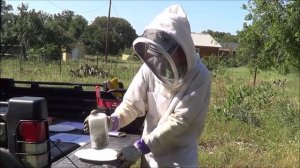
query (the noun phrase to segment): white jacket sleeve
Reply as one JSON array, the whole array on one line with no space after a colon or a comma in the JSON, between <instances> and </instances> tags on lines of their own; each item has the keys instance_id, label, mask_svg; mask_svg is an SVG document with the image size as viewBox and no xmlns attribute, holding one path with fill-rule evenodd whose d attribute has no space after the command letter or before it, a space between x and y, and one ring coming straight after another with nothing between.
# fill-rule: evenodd
<instances>
[{"instance_id":1,"label":"white jacket sleeve","mask_svg":"<svg viewBox=\"0 0 300 168\"><path fill-rule=\"evenodd\" d=\"M112 116L117 116L119 119L119 128L121 128L127 125L132 122L135 118L140 117L145 115L146 107L147 109L146 100L146 91L148 84L147 86L145 82L144 73L145 65L142 65L138 72L135 76L133 80L127 90L125 94L122 102L116 109Z\"/></svg>"}]
</instances>

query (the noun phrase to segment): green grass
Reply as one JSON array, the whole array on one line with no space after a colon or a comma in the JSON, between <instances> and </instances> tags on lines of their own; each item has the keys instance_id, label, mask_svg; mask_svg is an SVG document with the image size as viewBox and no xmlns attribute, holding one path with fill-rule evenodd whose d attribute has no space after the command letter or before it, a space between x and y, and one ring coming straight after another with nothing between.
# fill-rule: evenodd
<instances>
[{"instance_id":1,"label":"green grass","mask_svg":"<svg viewBox=\"0 0 300 168\"><path fill-rule=\"evenodd\" d=\"M283 81L285 80L284 85L286 85L286 91L289 96L295 97L299 98L300 88L299 86L300 78L299 74L293 74L293 73L285 75L279 74L274 71L259 71L257 74L256 80L256 84L258 84L262 81L276 82ZM254 74L251 74L249 69L245 67L240 67L236 68L227 68L225 72L223 72L225 76L230 77L230 78L235 80L240 82L236 84L243 84L247 83L253 85L254 81Z\"/></svg>"},{"instance_id":2,"label":"green grass","mask_svg":"<svg viewBox=\"0 0 300 168\"><path fill-rule=\"evenodd\" d=\"M206 125L201 137L199 139L199 160L202 167L299 167L300 132L299 89L299 74L294 74L282 75L272 71L259 72L257 75L256 87L253 86L253 77L248 68L244 67L234 68L226 68L222 67L212 72L212 94L210 107L206 121ZM2 60L1 65L1 77L11 77L17 80L52 81L84 83L101 83L115 76L119 78L127 88L142 63L138 61L122 61L116 57L109 57L108 63L104 63L102 58L99 60L98 67L109 74L108 76L103 78L93 76L81 77L74 77L70 75L70 70L78 69L80 65L96 65L96 60L92 57L76 61L63 62L61 71L60 73L59 62L45 63L37 61L23 61L21 65L19 60L7 59ZM256 125L252 123L253 117L257 117L260 121L260 125ZM235 103L241 96L245 96L240 103ZM249 123L241 120L240 116L245 117ZM227 114L235 114L230 118ZM138 163L132 167L138 167ZM231 103L229 98L233 98ZM263 84L267 82L267 86Z\"/></svg>"},{"instance_id":3,"label":"green grass","mask_svg":"<svg viewBox=\"0 0 300 168\"><path fill-rule=\"evenodd\" d=\"M247 68L241 67L239 68L220 68L217 72L213 72L212 95L211 103L204 132L199 140L200 155L199 159L203 167L299 167L300 132L299 134L300 124L299 101L299 76L295 74L281 75L271 71L265 72L260 72L257 76L256 87L253 87L253 76ZM222 113L226 106L232 88L235 88L237 97L233 100L239 100L245 90L239 88L242 86L251 91L252 95L244 98L241 104L237 103L228 112L233 114L234 107L241 107L240 110L249 109L257 116L261 119L262 126L257 126L243 122L235 118L231 119ZM257 88L261 87L264 82L268 82L269 90L261 91ZM253 101L253 99L267 98L265 103L260 107L258 102ZM285 84L278 84L279 80L286 80ZM220 107L221 111L216 112L216 107ZM247 104L247 101L252 102Z\"/></svg>"},{"instance_id":4,"label":"green grass","mask_svg":"<svg viewBox=\"0 0 300 168\"><path fill-rule=\"evenodd\" d=\"M89 65L97 66L97 62L95 58L89 58L77 60L70 60L66 62L60 62L58 61L46 62L36 60L26 61L21 61L18 59L6 59L2 60L1 65L2 72L0 75L0 77L5 78L13 78L16 80L46 81L51 81L81 83L101 83L106 81L114 77L118 77L124 83L125 87L128 87L133 77L136 73L141 65L141 61L123 61L118 57L110 57L106 63L103 58L100 58L98 62L98 69L108 74L108 76L102 77L96 76L76 77L70 75L70 70L79 70L80 66Z\"/></svg>"}]
</instances>

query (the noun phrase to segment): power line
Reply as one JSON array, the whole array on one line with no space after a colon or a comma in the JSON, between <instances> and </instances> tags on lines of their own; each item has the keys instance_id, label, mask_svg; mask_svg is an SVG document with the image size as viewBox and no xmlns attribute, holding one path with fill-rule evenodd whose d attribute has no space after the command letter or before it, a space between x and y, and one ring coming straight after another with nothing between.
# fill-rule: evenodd
<instances>
[{"instance_id":1,"label":"power line","mask_svg":"<svg viewBox=\"0 0 300 168\"><path fill-rule=\"evenodd\" d=\"M82 11L80 12L76 11L76 13L89 13L96 12L105 7L109 4L107 3L98 8L88 11Z\"/></svg>"},{"instance_id":2,"label":"power line","mask_svg":"<svg viewBox=\"0 0 300 168\"><path fill-rule=\"evenodd\" d=\"M105 7L109 4L106 2L105 4L100 7L98 7L94 9L87 11L79 11L68 9L72 11L73 11L78 14L85 13L91 13L96 12ZM54 6L62 10L68 10L56 4L50 0L47 0L47 2L48 2Z\"/></svg>"},{"instance_id":3,"label":"power line","mask_svg":"<svg viewBox=\"0 0 300 168\"><path fill-rule=\"evenodd\" d=\"M54 3L49 0L45 0L54 6L62 10L66 10L62 8L61 7Z\"/></svg>"},{"instance_id":4,"label":"power line","mask_svg":"<svg viewBox=\"0 0 300 168\"><path fill-rule=\"evenodd\" d=\"M119 17L119 15L114 5L112 3L112 6L115 12L117 17Z\"/></svg>"}]
</instances>

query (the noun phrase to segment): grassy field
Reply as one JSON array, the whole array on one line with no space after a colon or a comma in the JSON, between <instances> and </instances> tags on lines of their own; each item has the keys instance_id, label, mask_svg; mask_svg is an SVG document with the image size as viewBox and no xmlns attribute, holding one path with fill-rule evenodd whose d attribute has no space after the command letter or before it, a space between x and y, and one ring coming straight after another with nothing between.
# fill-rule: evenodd
<instances>
[{"instance_id":1,"label":"grassy field","mask_svg":"<svg viewBox=\"0 0 300 168\"><path fill-rule=\"evenodd\" d=\"M256 87L253 86L253 76L248 69L244 67L234 68L219 68L211 72L212 80L212 95L210 107L205 128L199 141L199 160L202 167L299 167L300 131L299 92L299 74L280 75L272 71L260 72L257 76ZM133 61L125 62L121 61L115 58L110 58L108 63L103 63L103 60L99 60L97 69L95 59L85 59L78 61L63 62L60 70L59 62L45 63L34 61L26 61L20 62L19 60L7 59L2 60L1 65L1 77L10 77L19 80L50 81L85 83L101 83L115 76L124 83L126 88L142 63ZM98 71L89 75L88 71L95 70L95 66ZM89 68L85 68L87 64ZM138 167L137 163L134 167Z\"/></svg>"},{"instance_id":2,"label":"grassy field","mask_svg":"<svg viewBox=\"0 0 300 168\"><path fill-rule=\"evenodd\" d=\"M253 87L253 76L247 68L242 67L240 68L225 68L213 73L213 77L212 98L206 126L201 138L199 140L200 155L199 159L203 167L299 167L299 163L300 135L299 130L300 126L299 99L299 76L294 74L284 75L280 75L270 71L258 73L256 87Z\"/></svg>"},{"instance_id":3,"label":"grassy field","mask_svg":"<svg viewBox=\"0 0 300 168\"><path fill-rule=\"evenodd\" d=\"M70 60L66 62L54 61L50 62L46 62L35 60L25 61L21 61L18 59L3 59L1 63L0 70L2 70L1 77L6 77L13 78L16 80L48 81L52 82L55 81L63 82L82 83L101 83L107 81L113 77L117 77L123 82L125 86L129 85L133 77L138 70L142 62L136 61L123 61L115 57L108 57L107 63L102 56L98 61L98 66L97 61L94 57L88 57L88 58L77 60Z\"/></svg>"}]
</instances>

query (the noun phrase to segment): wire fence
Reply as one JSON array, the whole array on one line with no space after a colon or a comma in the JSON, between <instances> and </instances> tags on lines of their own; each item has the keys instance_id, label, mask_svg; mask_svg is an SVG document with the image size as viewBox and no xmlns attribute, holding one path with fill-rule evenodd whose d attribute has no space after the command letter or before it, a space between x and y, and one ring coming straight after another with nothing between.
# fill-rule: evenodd
<instances>
[{"instance_id":1,"label":"wire fence","mask_svg":"<svg viewBox=\"0 0 300 168\"><path fill-rule=\"evenodd\" d=\"M125 85L128 85L141 66L142 62L138 60L123 60L119 57L115 56L109 56L107 62L105 62L103 57L89 56L84 56L83 58L75 59L71 59L63 61L62 59L54 60L50 61L46 61L38 59L28 59L26 60L20 57L12 56L8 56L1 58L0 67L0 78L13 78L16 80L34 81L63 82L70 82L93 83L97 83L108 80L114 77L118 77Z\"/></svg>"}]
</instances>

